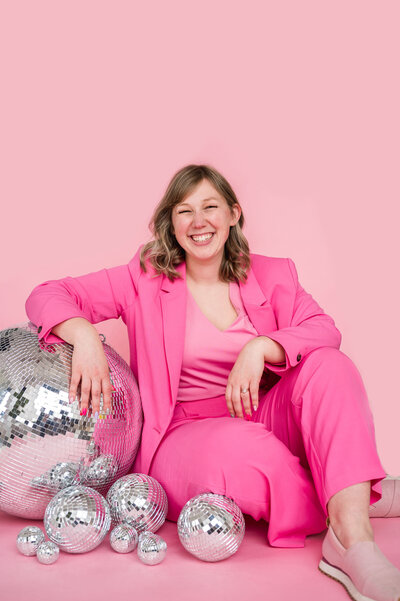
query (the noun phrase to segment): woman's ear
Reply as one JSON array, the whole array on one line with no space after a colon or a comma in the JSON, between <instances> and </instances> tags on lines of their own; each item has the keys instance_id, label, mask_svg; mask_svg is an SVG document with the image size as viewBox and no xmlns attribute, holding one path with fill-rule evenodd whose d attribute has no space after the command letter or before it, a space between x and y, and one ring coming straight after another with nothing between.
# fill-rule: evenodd
<instances>
[{"instance_id":1,"label":"woman's ear","mask_svg":"<svg viewBox=\"0 0 400 601\"><path fill-rule=\"evenodd\" d=\"M239 205L237 204L235 204L231 209L232 215L231 226L234 226L239 221L241 214L241 209Z\"/></svg>"}]
</instances>

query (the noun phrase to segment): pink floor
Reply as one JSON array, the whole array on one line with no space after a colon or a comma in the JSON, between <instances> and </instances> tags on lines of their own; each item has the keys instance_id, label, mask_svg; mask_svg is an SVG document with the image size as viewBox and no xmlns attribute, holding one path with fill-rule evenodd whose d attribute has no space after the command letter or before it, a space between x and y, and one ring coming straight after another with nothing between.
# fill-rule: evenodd
<instances>
[{"instance_id":1,"label":"pink floor","mask_svg":"<svg viewBox=\"0 0 400 601\"><path fill-rule=\"evenodd\" d=\"M168 599L189 601L204 600L279 600L350 600L349 596L341 585L319 572L318 565L323 534L307 537L305 548L297 549L274 548L269 546L266 540L266 523L262 520L258 522L246 515L246 533L241 546L236 554L227 560L215 563L206 563L191 556L180 544L175 523L167 521L158 531L168 544L167 555L163 562L155 566L147 566L141 563L135 552L125 555L116 554L109 545L108 535L98 548L89 553L76 555L61 553L58 561L50 566L41 565L35 557L26 557L18 553L15 545L16 535L24 526L32 524L43 526L42 522L22 519L0 512L0 601L76 601L85 600L137 601L159 599ZM372 519L376 541L390 560L400 568L400 518Z\"/></svg>"}]
</instances>

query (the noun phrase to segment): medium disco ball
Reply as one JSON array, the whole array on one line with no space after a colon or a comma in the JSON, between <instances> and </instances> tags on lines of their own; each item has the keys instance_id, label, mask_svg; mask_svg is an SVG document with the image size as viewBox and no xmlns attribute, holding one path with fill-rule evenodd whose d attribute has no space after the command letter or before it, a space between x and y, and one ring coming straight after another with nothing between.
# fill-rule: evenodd
<instances>
[{"instance_id":1,"label":"medium disco ball","mask_svg":"<svg viewBox=\"0 0 400 601\"><path fill-rule=\"evenodd\" d=\"M90 486L104 494L117 479L127 473L135 458L139 446L143 420L141 401L137 384L131 369L113 348L103 342L103 348L109 365L111 382L116 390L112 394L112 412L99 418L80 415L78 399L71 404L68 397L71 374L71 365L73 346L68 343L47 344L38 340L37 327L30 323L0 331L0 509L14 515L26 518L42 519L47 505L54 494L66 486L77 484ZM101 410L103 399L101 394Z\"/></svg>"},{"instance_id":2,"label":"medium disco ball","mask_svg":"<svg viewBox=\"0 0 400 601\"><path fill-rule=\"evenodd\" d=\"M82 553L91 551L100 544L111 526L110 510L107 502L99 492L89 487L79 485L66 488L58 492L49 503L45 511L44 524L47 535L52 542L56 543L61 550L71 553Z\"/></svg>"},{"instance_id":3,"label":"medium disco ball","mask_svg":"<svg viewBox=\"0 0 400 601\"><path fill-rule=\"evenodd\" d=\"M181 510L177 524L178 536L184 548L199 559L210 562L220 561L229 557L237 551L243 539L245 531L245 521L241 510L233 500L223 495L208 492L199 494L188 501Z\"/></svg>"},{"instance_id":4,"label":"medium disco ball","mask_svg":"<svg viewBox=\"0 0 400 601\"><path fill-rule=\"evenodd\" d=\"M134 527L138 533L146 530L150 530L154 532L160 528L165 521L168 510L168 502L166 493L160 483L152 477L146 474L135 473L129 474L120 478L112 485L107 494L107 500L110 506L113 523L117 524L123 521L128 524Z\"/></svg>"}]
</instances>

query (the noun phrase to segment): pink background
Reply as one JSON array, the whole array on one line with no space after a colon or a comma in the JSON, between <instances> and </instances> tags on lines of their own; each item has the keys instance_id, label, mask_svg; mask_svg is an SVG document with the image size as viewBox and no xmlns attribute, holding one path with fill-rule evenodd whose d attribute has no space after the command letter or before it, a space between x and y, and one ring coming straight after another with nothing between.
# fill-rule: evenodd
<instances>
[{"instance_id":1,"label":"pink background","mask_svg":"<svg viewBox=\"0 0 400 601\"><path fill-rule=\"evenodd\" d=\"M400 7L398 1L227 1L223 0L130 2L13 0L0 7L1 103L1 200L3 206L0 329L25 321L25 300L34 286L46 280L78 275L129 262L139 244L151 238L147 226L154 208L176 170L191 162L208 162L220 170L231 183L242 204L246 220L245 231L253 252L294 259L301 282L334 320L344 336L341 349L351 357L361 372L374 414L378 449L386 471L400 475L399 429L400 409L398 380L400 287L399 282L399 183L400 95L398 74L400 45L398 30ZM98 331L128 360L126 328L120 320L99 324Z\"/></svg>"}]
</instances>

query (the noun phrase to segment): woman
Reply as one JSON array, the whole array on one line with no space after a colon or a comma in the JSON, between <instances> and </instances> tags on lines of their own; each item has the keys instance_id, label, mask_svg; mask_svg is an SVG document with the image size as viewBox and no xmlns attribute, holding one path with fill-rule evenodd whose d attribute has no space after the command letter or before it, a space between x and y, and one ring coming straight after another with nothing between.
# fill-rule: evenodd
<instances>
[{"instance_id":1,"label":"woman","mask_svg":"<svg viewBox=\"0 0 400 601\"><path fill-rule=\"evenodd\" d=\"M328 529L322 548L321 570L341 582L355 599L400 600L400 572L382 553L374 541L369 516L400 515L400 480L387 478L376 451L373 420L360 374L351 360L339 350L341 336L333 321L300 285L293 260L251 254L242 230L244 219L242 209L228 181L209 165L187 165L174 175L150 222L155 239L140 248L130 263L77 277L45 282L34 289L25 304L28 317L38 326L39 338L49 343L64 340L74 345L70 394L71 401L78 395L82 414L111 410L112 389L107 362L94 323L121 316L128 329L131 367L138 381L144 414L142 440L132 471L149 473L163 485L170 501L168 518L176 521L184 502L204 490L233 497L243 512L268 521L268 539L271 546L304 547L305 536Z\"/></svg>"}]
</instances>

